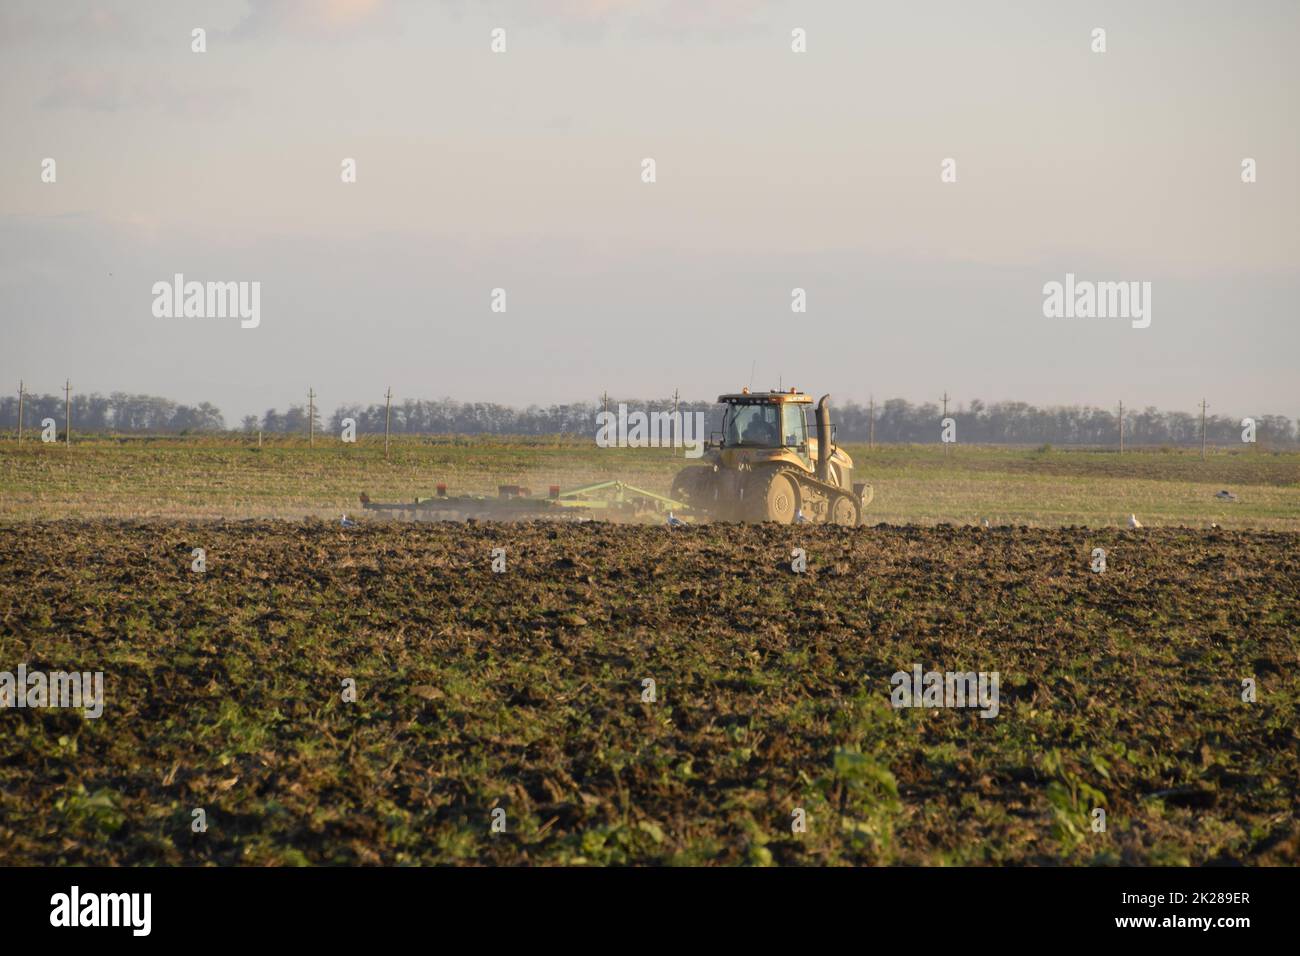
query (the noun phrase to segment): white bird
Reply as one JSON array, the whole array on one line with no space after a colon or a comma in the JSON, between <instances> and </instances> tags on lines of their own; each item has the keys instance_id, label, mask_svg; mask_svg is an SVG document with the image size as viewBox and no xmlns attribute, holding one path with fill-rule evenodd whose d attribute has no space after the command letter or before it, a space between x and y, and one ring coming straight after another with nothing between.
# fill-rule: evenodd
<instances>
[{"instance_id":1,"label":"white bird","mask_svg":"<svg viewBox=\"0 0 1300 956\"><path fill-rule=\"evenodd\" d=\"M349 528L358 526L356 522L350 519L344 514L341 521L341 527Z\"/></svg>"},{"instance_id":2,"label":"white bird","mask_svg":"<svg viewBox=\"0 0 1300 956\"><path fill-rule=\"evenodd\" d=\"M796 511L795 522L799 524L810 523L809 519L804 515L801 508Z\"/></svg>"},{"instance_id":3,"label":"white bird","mask_svg":"<svg viewBox=\"0 0 1300 956\"><path fill-rule=\"evenodd\" d=\"M982 527L987 528L991 527L990 521L987 517L982 520Z\"/></svg>"},{"instance_id":4,"label":"white bird","mask_svg":"<svg viewBox=\"0 0 1300 956\"><path fill-rule=\"evenodd\" d=\"M667 519L667 525L670 527L678 527L685 526L687 523L683 521L675 516L671 510L669 511Z\"/></svg>"},{"instance_id":5,"label":"white bird","mask_svg":"<svg viewBox=\"0 0 1300 956\"><path fill-rule=\"evenodd\" d=\"M1134 514L1130 514L1128 521L1128 526L1133 529L1141 529L1143 526Z\"/></svg>"}]
</instances>

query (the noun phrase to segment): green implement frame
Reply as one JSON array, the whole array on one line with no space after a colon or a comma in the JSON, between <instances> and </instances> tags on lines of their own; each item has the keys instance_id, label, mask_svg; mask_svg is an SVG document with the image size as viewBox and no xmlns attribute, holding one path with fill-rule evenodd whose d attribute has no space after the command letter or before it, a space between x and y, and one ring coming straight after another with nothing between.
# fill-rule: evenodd
<instances>
[{"instance_id":1,"label":"green implement frame","mask_svg":"<svg viewBox=\"0 0 1300 956\"><path fill-rule=\"evenodd\" d=\"M608 480L562 491L554 485L548 497L531 496L527 489L508 485L499 486L497 497L468 495L448 496L439 485L439 494L432 497L418 497L410 502L381 503L373 501L363 493L360 498L363 509L407 520L463 520L467 518L480 518L488 520L514 520L532 518L547 518L565 520L606 520L647 521L672 515L680 521L691 521L686 503L616 480Z\"/></svg>"}]
</instances>

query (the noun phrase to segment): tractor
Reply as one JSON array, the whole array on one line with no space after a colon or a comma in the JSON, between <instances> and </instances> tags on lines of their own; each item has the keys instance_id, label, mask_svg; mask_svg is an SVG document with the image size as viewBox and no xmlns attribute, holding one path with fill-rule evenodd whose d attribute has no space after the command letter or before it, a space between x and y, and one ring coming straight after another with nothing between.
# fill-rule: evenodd
<instances>
[{"instance_id":1,"label":"tractor","mask_svg":"<svg viewBox=\"0 0 1300 956\"><path fill-rule=\"evenodd\" d=\"M721 434L715 432L706 446L705 463L685 468L673 480L671 497L687 503L693 511L714 520L729 521L832 524L855 527L863 522L863 512L874 496L870 484L852 482L853 459L834 443L827 394L817 402L815 413L815 437L808 434L807 412L813 404L811 395L794 390L753 393L747 387L739 393L719 395L718 402L726 406Z\"/></svg>"}]
</instances>

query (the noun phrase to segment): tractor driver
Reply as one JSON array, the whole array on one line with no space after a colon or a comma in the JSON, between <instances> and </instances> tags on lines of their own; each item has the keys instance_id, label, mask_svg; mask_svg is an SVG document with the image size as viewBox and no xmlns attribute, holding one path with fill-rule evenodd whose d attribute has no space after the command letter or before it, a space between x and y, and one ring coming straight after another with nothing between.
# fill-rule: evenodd
<instances>
[{"instance_id":1,"label":"tractor driver","mask_svg":"<svg viewBox=\"0 0 1300 956\"><path fill-rule=\"evenodd\" d=\"M779 444L779 432L775 418L775 409L769 406L760 406L745 427L743 435L743 443L761 446L775 446Z\"/></svg>"}]
</instances>

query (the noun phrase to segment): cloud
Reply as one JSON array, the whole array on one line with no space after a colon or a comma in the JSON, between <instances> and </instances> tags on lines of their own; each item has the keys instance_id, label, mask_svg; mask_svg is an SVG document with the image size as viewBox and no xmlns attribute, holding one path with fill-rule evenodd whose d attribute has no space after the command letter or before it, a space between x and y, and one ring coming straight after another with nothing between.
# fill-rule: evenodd
<instances>
[{"instance_id":1,"label":"cloud","mask_svg":"<svg viewBox=\"0 0 1300 956\"><path fill-rule=\"evenodd\" d=\"M155 110L177 115L211 118L236 108L248 100L248 91L240 87L179 88L163 75L129 78L120 73L104 69L64 69L53 77L49 91L38 102L39 107L49 110L83 110L93 112L115 112L131 109Z\"/></svg>"},{"instance_id":2,"label":"cloud","mask_svg":"<svg viewBox=\"0 0 1300 956\"><path fill-rule=\"evenodd\" d=\"M248 16L237 25L233 32L234 36L249 37L270 33L325 34L345 33L373 16L385 5L383 0L252 0Z\"/></svg>"},{"instance_id":3,"label":"cloud","mask_svg":"<svg viewBox=\"0 0 1300 956\"><path fill-rule=\"evenodd\" d=\"M87 70L67 70L54 77L50 91L37 103L40 107L53 110L66 109L81 109L100 112L113 112L122 108L124 101L120 80L117 76L103 71Z\"/></svg>"},{"instance_id":4,"label":"cloud","mask_svg":"<svg viewBox=\"0 0 1300 956\"><path fill-rule=\"evenodd\" d=\"M21 4L7 3L0 11L0 46L14 48L38 45L77 43L98 48L108 45L134 45L140 38L139 26L132 15L94 4L69 2L57 4Z\"/></svg>"},{"instance_id":5,"label":"cloud","mask_svg":"<svg viewBox=\"0 0 1300 956\"><path fill-rule=\"evenodd\" d=\"M634 38L679 40L692 36L702 36L712 40L726 39L743 35L761 27L765 13L773 7L775 0L537 0L499 3L482 0L444 0L444 6L457 15L471 12L522 20L536 26L553 27L571 38L590 41L602 39L611 32L623 32Z\"/></svg>"},{"instance_id":6,"label":"cloud","mask_svg":"<svg viewBox=\"0 0 1300 956\"><path fill-rule=\"evenodd\" d=\"M627 14L661 21L666 27L688 27L694 25L721 25L746 23L763 8L770 5L770 0L554 0L549 6L554 8L552 12L564 16L582 19L597 19L613 15Z\"/></svg>"}]
</instances>

